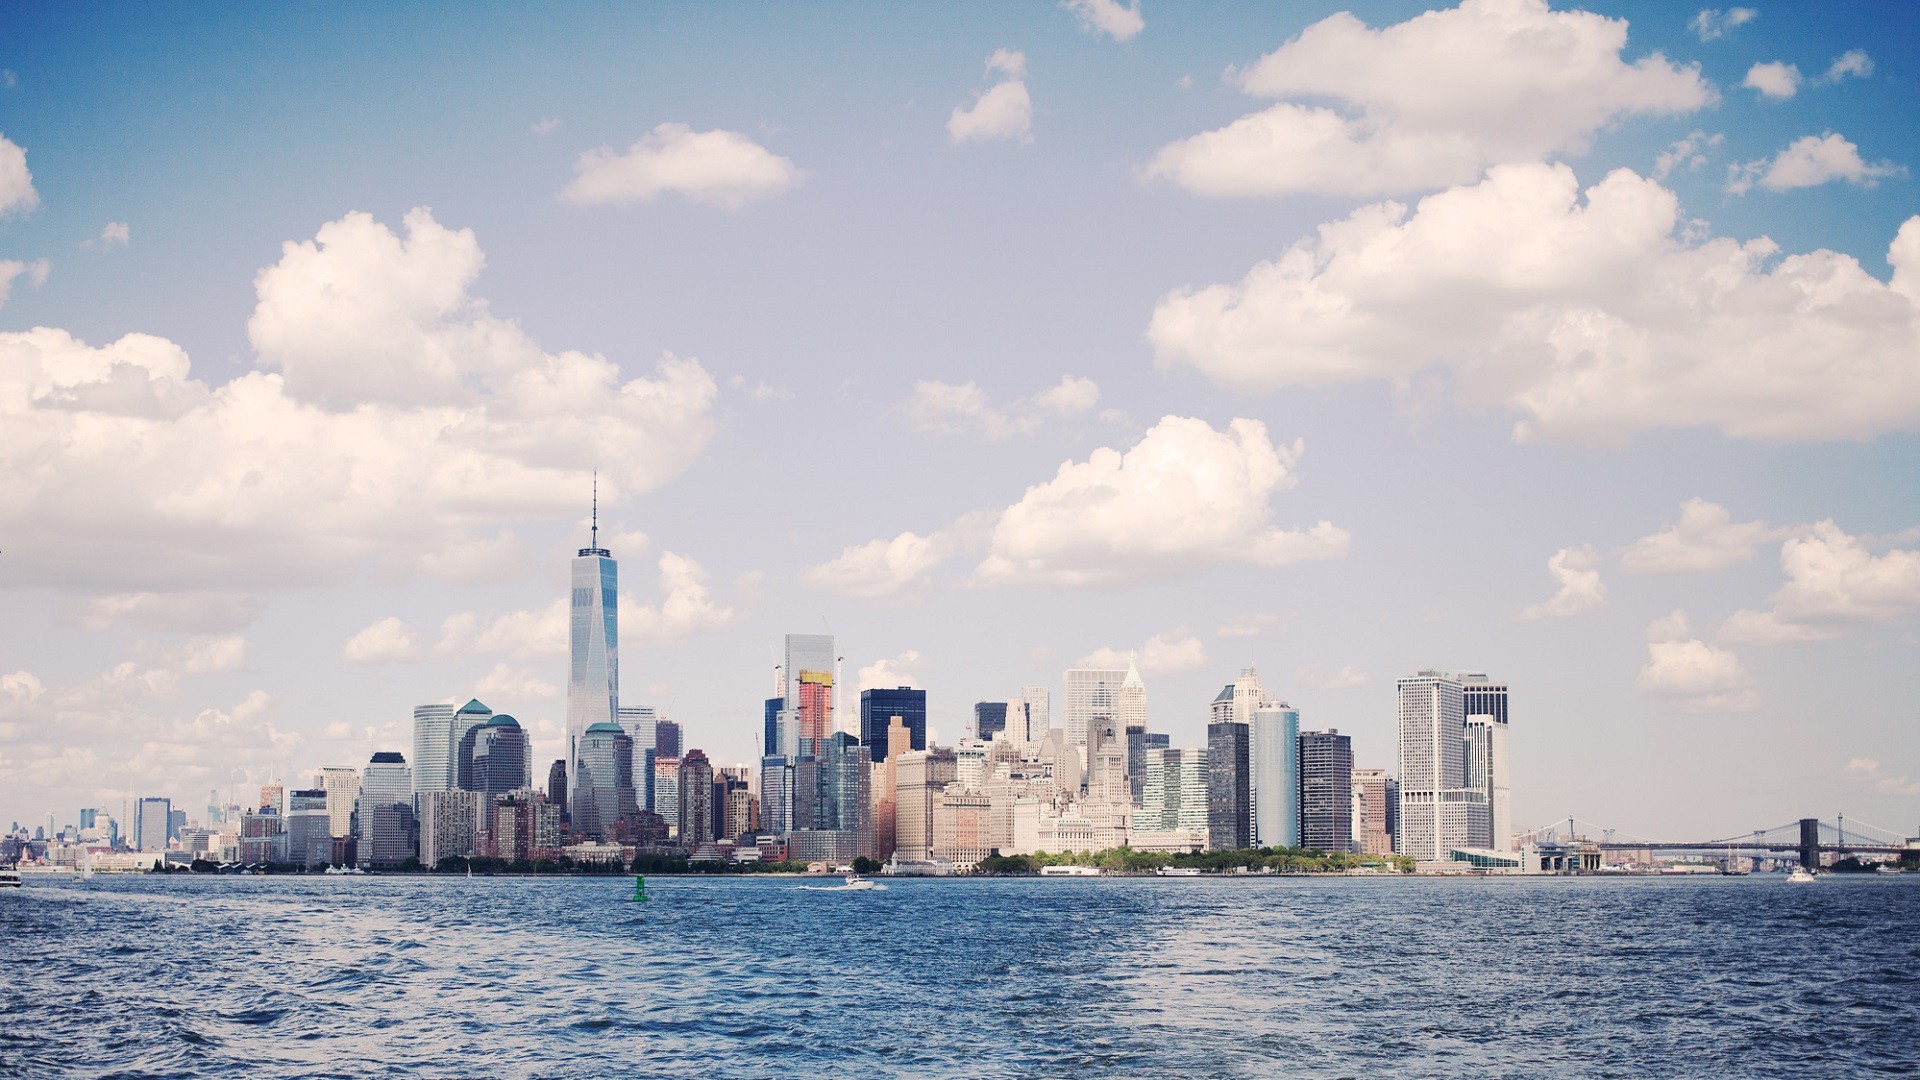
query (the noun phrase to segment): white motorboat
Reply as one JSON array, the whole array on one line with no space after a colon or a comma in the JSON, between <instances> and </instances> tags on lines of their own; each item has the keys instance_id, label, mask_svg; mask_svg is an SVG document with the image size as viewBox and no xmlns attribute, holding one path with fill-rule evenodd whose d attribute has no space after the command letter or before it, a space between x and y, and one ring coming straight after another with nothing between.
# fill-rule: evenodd
<instances>
[{"instance_id":1,"label":"white motorboat","mask_svg":"<svg viewBox=\"0 0 1920 1080\"><path fill-rule=\"evenodd\" d=\"M1817 880L1814 874L1803 866L1796 866L1791 872L1787 879L1789 883L1812 883Z\"/></svg>"},{"instance_id":2,"label":"white motorboat","mask_svg":"<svg viewBox=\"0 0 1920 1080\"><path fill-rule=\"evenodd\" d=\"M849 873L844 880L844 888L851 890L870 890L875 888L875 883L856 874Z\"/></svg>"}]
</instances>

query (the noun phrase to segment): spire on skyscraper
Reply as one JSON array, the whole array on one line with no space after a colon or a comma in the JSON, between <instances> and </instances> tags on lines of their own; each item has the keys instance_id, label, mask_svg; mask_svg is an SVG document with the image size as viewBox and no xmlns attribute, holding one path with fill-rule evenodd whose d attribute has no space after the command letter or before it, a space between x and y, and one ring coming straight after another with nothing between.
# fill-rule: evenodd
<instances>
[{"instance_id":1,"label":"spire on skyscraper","mask_svg":"<svg viewBox=\"0 0 1920 1080\"><path fill-rule=\"evenodd\" d=\"M580 557L594 556L611 557L610 551L601 547L598 542L597 535L598 530L597 521L597 469L593 474L592 489L590 546L586 549L580 549L578 553Z\"/></svg>"}]
</instances>

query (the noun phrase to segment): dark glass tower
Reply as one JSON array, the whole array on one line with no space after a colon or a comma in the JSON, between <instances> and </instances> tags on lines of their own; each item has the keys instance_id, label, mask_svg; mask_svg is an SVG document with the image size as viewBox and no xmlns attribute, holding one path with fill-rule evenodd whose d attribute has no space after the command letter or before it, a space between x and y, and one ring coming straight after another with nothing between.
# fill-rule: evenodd
<instances>
[{"instance_id":1,"label":"dark glass tower","mask_svg":"<svg viewBox=\"0 0 1920 1080\"><path fill-rule=\"evenodd\" d=\"M1208 805L1209 849L1214 850L1243 850L1251 844L1249 725L1232 721L1216 721L1208 725Z\"/></svg>"},{"instance_id":2,"label":"dark glass tower","mask_svg":"<svg viewBox=\"0 0 1920 1080\"><path fill-rule=\"evenodd\" d=\"M885 760L887 745L887 730L891 717L900 716L909 730L911 750L926 750L926 699L924 690L907 687L889 689L879 688L863 691L860 700L860 720L861 742L867 750L870 760L877 762Z\"/></svg>"},{"instance_id":3,"label":"dark glass tower","mask_svg":"<svg viewBox=\"0 0 1920 1080\"><path fill-rule=\"evenodd\" d=\"M997 733L1005 730L1007 724L1008 702L980 702L975 704L975 727L976 737L982 740L989 740Z\"/></svg>"},{"instance_id":4,"label":"dark glass tower","mask_svg":"<svg viewBox=\"0 0 1920 1080\"><path fill-rule=\"evenodd\" d=\"M1301 846L1318 851L1343 852L1352 851L1351 785L1353 762L1350 736L1330 730L1304 732L1299 735L1299 783Z\"/></svg>"}]
</instances>

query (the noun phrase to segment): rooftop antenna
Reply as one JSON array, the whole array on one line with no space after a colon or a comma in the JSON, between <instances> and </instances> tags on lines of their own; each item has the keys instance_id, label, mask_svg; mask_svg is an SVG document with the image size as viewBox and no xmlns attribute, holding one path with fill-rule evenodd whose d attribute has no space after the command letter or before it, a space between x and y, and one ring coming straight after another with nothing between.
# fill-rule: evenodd
<instances>
[{"instance_id":1,"label":"rooftop antenna","mask_svg":"<svg viewBox=\"0 0 1920 1080\"><path fill-rule=\"evenodd\" d=\"M597 469L593 472L592 489L592 509L591 546L595 548L599 547L597 540Z\"/></svg>"}]
</instances>

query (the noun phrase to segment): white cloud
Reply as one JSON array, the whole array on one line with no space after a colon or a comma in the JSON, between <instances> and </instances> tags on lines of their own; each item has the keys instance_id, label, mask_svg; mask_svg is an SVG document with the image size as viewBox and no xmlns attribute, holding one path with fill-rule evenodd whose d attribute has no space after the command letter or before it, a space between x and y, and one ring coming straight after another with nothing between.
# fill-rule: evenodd
<instances>
[{"instance_id":1,"label":"white cloud","mask_svg":"<svg viewBox=\"0 0 1920 1080\"><path fill-rule=\"evenodd\" d=\"M1743 195L1755 185L1774 192L1817 186L1835 180L1843 180L1856 185L1871 187L1880 179L1905 174L1905 169L1890 162L1870 164L1861 159L1857 145L1837 134L1829 132L1822 135L1802 137L1770 159L1764 158L1729 166L1728 194Z\"/></svg>"},{"instance_id":2,"label":"white cloud","mask_svg":"<svg viewBox=\"0 0 1920 1080\"><path fill-rule=\"evenodd\" d=\"M1717 9L1702 9L1691 22L1690 26L1703 43L1727 36L1739 27L1757 18L1759 13L1753 8L1733 7L1724 11Z\"/></svg>"},{"instance_id":3,"label":"white cloud","mask_svg":"<svg viewBox=\"0 0 1920 1080\"><path fill-rule=\"evenodd\" d=\"M1830 65L1822 81L1828 84L1837 83L1847 77L1868 78L1874 70L1873 62L1865 50L1851 50L1836 58Z\"/></svg>"},{"instance_id":4,"label":"white cloud","mask_svg":"<svg viewBox=\"0 0 1920 1080\"><path fill-rule=\"evenodd\" d=\"M1296 672L1296 681L1311 688L1325 690L1340 690L1357 688L1366 685L1370 680L1368 676L1350 664L1331 672L1325 672L1319 668L1300 667Z\"/></svg>"},{"instance_id":5,"label":"white cloud","mask_svg":"<svg viewBox=\"0 0 1920 1080\"><path fill-rule=\"evenodd\" d=\"M226 673L240 670L244 666L247 642L242 635L198 636L187 643L177 662L183 671L188 674Z\"/></svg>"},{"instance_id":6,"label":"white cloud","mask_svg":"<svg viewBox=\"0 0 1920 1080\"><path fill-rule=\"evenodd\" d=\"M499 663L473 686L473 694L482 699L500 698L509 701L523 701L529 699L549 700L559 697L562 690L558 685L545 681L531 671L511 668L506 663Z\"/></svg>"},{"instance_id":7,"label":"white cloud","mask_svg":"<svg viewBox=\"0 0 1920 1080\"><path fill-rule=\"evenodd\" d=\"M30 212L39 205L39 197L33 185L31 173L27 166L25 150L0 134L0 216L21 215Z\"/></svg>"},{"instance_id":8,"label":"white cloud","mask_svg":"<svg viewBox=\"0 0 1920 1080\"><path fill-rule=\"evenodd\" d=\"M1209 661L1203 644L1189 628L1181 627L1168 632L1152 636L1138 650L1122 650L1104 646L1082 658L1077 666L1086 667L1124 669L1132 659L1143 674L1174 674L1197 670L1208 665Z\"/></svg>"},{"instance_id":9,"label":"white cloud","mask_svg":"<svg viewBox=\"0 0 1920 1080\"><path fill-rule=\"evenodd\" d=\"M47 259L40 259L32 262L23 262L16 260L0 260L0 306L4 306L11 297L12 284L15 279L24 276L36 288L43 286L50 276L51 266Z\"/></svg>"},{"instance_id":10,"label":"white cloud","mask_svg":"<svg viewBox=\"0 0 1920 1080\"><path fill-rule=\"evenodd\" d=\"M1788 580L1772 597L1774 608L1769 612L1738 611L1720 628L1722 640L1769 644L1823 640L1863 626L1887 623L1920 613L1920 551L1896 549L1875 556L1858 537L1847 534L1829 519L1813 525L1807 535L1790 538L1782 545L1780 562Z\"/></svg>"},{"instance_id":11,"label":"white cloud","mask_svg":"<svg viewBox=\"0 0 1920 1080\"><path fill-rule=\"evenodd\" d=\"M1646 634L1649 659L1638 675L1637 686L1646 693L1685 699L1690 713L1725 713L1750 711L1760 703L1751 686L1751 678L1735 653L1712 646L1690 636L1684 612L1677 611L1651 624Z\"/></svg>"},{"instance_id":12,"label":"white cloud","mask_svg":"<svg viewBox=\"0 0 1920 1080\"><path fill-rule=\"evenodd\" d=\"M1756 545L1779 537L1782 533L1761 521L1734 524L1727 508L1695 497L1683 502L1679 521L1671 528L1636 540L1621 555L1622 568L1633 574L1647 574L1715 571L1752 559Z\"/></svg>"},{"instance_id":13,"label":"white cloud","mask_svg":"<svg viewBox=\"0 0 1920 1080\"><path fill-rule=\"evenodd\" d=\"M732 209L792 188L805 174L789 159L771 152L741 133L717 129L698 133L684 123L662 123L622 154L606 146L583 153L575 163L576 177L560 192L563 199L580 205L652 202L663 194L676 193L692 201Z\"/></svg>"},{"instance_id":14,"label":"white cloud","mask_svg":"<svg viewBox=\"0 0 1920 1080\"><path fill-rule=\"evenodd\" d=\"M203 632L233 630L250 624L260 613L257 599L246 594L213 590L198 590L162 593L148 592L110 594L83 598L76 606L77 621L88 630L102 631L124 622L153 629Z\"/></svg>"},{"instance_id":15,"label":"white cloud","mask_svg":"<svg viewBox=\"0 0 1920 1080\"><path fill-rule=\"evenodd\" d=\"M371 624L355 634L345 642L341 653L348 662L359 664L381 664L417 660L421 655L419 640L413 628L397 617L386 617Z\"/></svg>"},{"instance_id":16,"label":"white cloud","mask_svg":"<svg viewBox=\"0 0 1920 1080\"><path fill-rule=\"evenodd\" d=\"M1232 77L1246 93L1280 101L1268 109L1160 149L1144 173L1212 197L1298 194L1365 195L1412 191L1468 182L1492 164L1584 151L1596 131L1627 114L1686 114L1714 102L1715 94L1694 66L1675 67L1657 52L1628 64L1622 60L1628 23L1580 11L1552 12L1544 0L1467 0L1455 9L1430 12L1376 31L1344 11L1323 20ZM1338 102L1340 108L1288 99Z\"/></svg>"},{"instance_id":17,"label":"white cloud","mask_svg":"<svg viewBox=\"0 0 1920 1080\"><path fill-rule=\"evenodd\" d=\"M1772 441L1866 438L1920 425L1920 216L1905 224L1889 250L1892 282L1878 281L1848 255L1825 250L1779 259L1772 241L1691 240L1677 233L1679 204L1674 193L1627 170L1616 170L1582 194L1566 165L1497 166L1478 184L1427 197L1412 212L1394 202L1361 208L1230 284L1169 292L1157 305L1147 332L1162 368L1191 366L1228 388L1252 392L1381 378L1401 383L1435 369L1449 376L1454 398L1464 404L1503 407L1519 415L1515 438L1600 443L1619 442L1644 429L1711 426L1731 436Z\"/></svg>"},{"instance_id":18,"label":"white cloud","mask_svg":"<svg viewBox=\"0 0 1920 1080\"><path fill-rule=\"evenodd\" d=\"M1742 85L1774 100L1785 100L1796 96L1803 77L1796 65L1776 61L1756 63L1748 70Z\"/></svg>"},{"instance_id":19,"label":"white cloud","mask_svg":"<svg viewBox=\"0 0 1920 1080\"><path fill-rule=\"evenodd\" d=\"M1065 462L1051 480L1029 487L1023 498L1002 512L993 531L989 554L974 572L978 583L1107 586L1183 576L1221 565L1269 568L1295 562L1345 556L1350 535L1325 521L1305 530L1283 530L1270 523L1271 496L1295 485L1294 468L1303 446L1275 447L1260 421L1235 418L1223 432L1196 418L1167 416L1127 451L1101 447L1084 462Z\"/></svg>"},{"instance_id":20,"label":"white cloud","mask_svg":"<svg viewBox=\"0 0 1920 1080\"><path fill-rule=\"evenodd\" d=\"M743 375L734 375L729 380L730 387L743 393L754 403L763 403L788 396L785 393L763 380L750 381Z\"/></svg>"},{"instance_id":21,"label":"white cloud","mask_svg":"<svg viewBox=\"0 0 1920 1080\"><path fill-rule=\"evenodd\" d=\"M1100 390L1094 380L1064 375L1059 384L1002 408L991 405L985 393L975 383L953 384L927 380L919 381L903 407L918 429L937 435L971 434L990 440L1035 433L1050 417L1071 417L1091 411L1097 403Z\"/></svg>"},{"instance_id":22,"label":"white cloud","mask_svg":"<svg viewBox=\"0 0 1920 1080\"><path fill-rule=\"evenodd\" d=\"M469 653L504 653L516 659L563 655L568 648L570 611L568 599L561 598L539 608L515 610L487 620L472 612L455 613L443 619L440 642L434 648L437 655Z\"/></svg>"},{"instance_id":23,"label":"white cloud","mask_svg":"<svg viewBox=\"0 0 1920 1080\"><path fill-rule=\"evenodd\" d=\"M919 669L925 665L925 660L917 650L906 650L891 658L884 658L863 666L857 672L857 691L872 689L919 685Z\"/></svg>"},{"instance_id":24,"label":"white cloud","mask_svg":"<svg viewBox=\"0 0 1920 1080\"><path fill-rule=\"evenodd\" d=\"M127 247L130 242L130 225L125 222L109 222L103 229L98 239L99 246L103 248L120 247Z\"/></svg>"},{"instance_id":25,"label":"white cloud","mask_svg":"<svg viewBox=\"0 0 1920 1080\"><path fill-rule=\"evenodd\" d=\"M1241 638L1258 636L1270 629L1283 628L1287 621L1278 615L1265 612L1254 612L1235 615L1222 624L1215 632L1218 637Z\"/></svg>"},{"instance_id":26,"label":"white cloud","mask_svg":"<svg viewBox=\"0 0 1920 1080\"><path fill-rule=\"evenodd\" d=\"M921 536L912 532L904 532L890 540L878 539L844 549L838 557L808 570L802 575L802 583L808 587L830 589L854 598L872 600L908 599L922 595L932 588L931 572L951 554L938 536Z\"/></svg>"},{"instance_id":27,"label":"white cloud","mask_svg":"<svg viewBox=\"0 0 1920 1080\"><path fill-rule=\"evenodd\" d=\"M1655 180L1663 180L1676 170L1683 169L1690 171L1697 169L1707 162L1706 151L1718 148L1724 141L1724 135L1716 133L1710 137L1698 129L1674 143L1657 157L1650 177Z\"/></svg>"},{"instance_id":28,"label":"white cloud","mask_svg":"<svg viewBox=\"0 0 1920 1080\"><path fill-rule=\"evenodd\" d=\"M619 614L621 639L647 645L670 645L731 625L736 618L732 608L715 600L707 584L708 573L692 558L671 552L663 552L659 560L661 602L657 605L642 605L628 596L622 595Z\"/></svg>"},{"instance_id":29,"label":"white cloud","mask_svg":"<svg viewBox=\"0 0 1920 1080\"><path fill-rule=\"evenodd\" d=\"M0 526L18 571L45 580L75 582L81 596L124 597L171 593L249 594L341 580L368 567L395 577L421 572L469 573L500 545L503 521L578 511L596 466L609 502L663 485L692 464L717 429L711 410L718 388L696 361L665 357L653 378L626 379L614 362L579 352L551 354L466 292L484 261L471 232L444 229L424 209L409 213L404 241L363 213L326 224L312 242L286 244L282 258L255 278L258 305L247 327L262 366L216 386L192 377L187 354L175 343L138 332L96 348L52 327L0 335ZM110 617L118 601L89 607L88 618Z\"/></svg>"},{"instance_id":30,"label":"white cloud","mask_svg":"<svg viewBox=\"0 0 1920 1080\"><path fill-rule=\"evenodd\" d=\"M1524 609L1517 617L1523 620L1567 617L1598 608L1605 604L1606 590L1600 578L1598 555L1592 547L1563 548L1550 557L1548 564L1549 571L1559 585L1558 590L1552 598Z\"/></svg>"},{"instance_id":31,"label":"white cloud","mask_svg":"<svg viewBox=\"0 0 1920 1080\"><path fill-rule=\"evenodd\" d=\"M1920 796L1920 783L1905 775L1894 776L1883 772L1880 761L1871 758L1855 757L1850 760L1847 771L1855 779L1872 784L1876 791L1888 794L1902 796Z\"/></svg>"},{"instance_id":32,"label":"white cloud","mask_svg":"<svg viewBox=\"0 0 1920 1080\"><path fill-rule=\"evenodd\" d=\"M1116 0L1063 0L1062 6L1074 13L1083 31L1096 34L1103 33L1117 41L1128 41L1144 28L1144 21L1140 13L1140 0L1132 0L1131 5L1123 5Z\"/></svg>"},{"instance_id":33,"label":"white cloud","mask_svg":"<svg viewBox=\"0 0 1920 1080\"><path fill-rule=\"evenodd\" d=\"M556 117L543 117L531 125L531 129L534 134L543 136L551 133L562 125L562 121Z\"/></svg>"},{"instance_id":34,"label":"white cloud","mask_svg":"<svg viewBox=\"0 0 1920 1080\"><path fill-rule=\"evenodd\" d=\"M1023 53L1002 48L989 57L986 66L988 73L999 73L999 81L979 92L971 106L954 108L946 126L953 144L998 139L1013 139L1024 143L1032 141L1031 130L1032 103L1024 80L1025 58Z\"/></svg>"}]
</instances>

